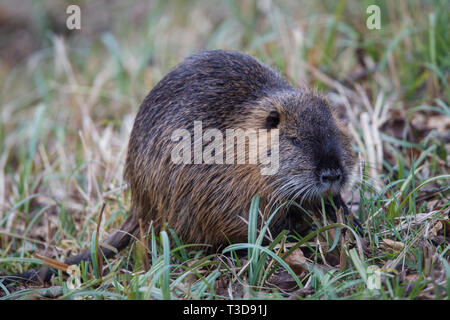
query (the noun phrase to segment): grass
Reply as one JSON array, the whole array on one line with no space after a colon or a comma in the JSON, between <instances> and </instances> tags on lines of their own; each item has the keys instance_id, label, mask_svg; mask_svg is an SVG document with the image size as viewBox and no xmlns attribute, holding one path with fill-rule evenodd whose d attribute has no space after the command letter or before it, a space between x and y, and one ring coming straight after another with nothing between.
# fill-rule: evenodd
<instances>
[{"instance_id":1,"label":"grass","mask_svg":"<svg viewBox=\"0 0 450 320\"><path fill-rule=\"evenodd\" d=\"M359 1L208 1L156 1L150 5L138 1L133 7L117 3L100 9L87 1L82 1L82 31L66 31L64 37L56 35L59 18L65 20L65 8L46 1L34 3L27 14L36 17L33 27L24 27L38 42L35 49L14 60L0 59L0 274L11 274L39 266L43 262L35 257L35 253L59 259L91 247L95 258L96 243L122 225L128 212L130 197L122 176L128 137L138 106L147 93L170 68L195 51L206 48L233 49L248 52L277 69L297 86L307 85L322 92L343 115L361 159L360 171L344 196L352 212L364 222L365 232L362 236L348 228L341 216L335 225L323 217L312 217L312 229L304 235L282 233L274 236L269 246L262 246L263 237L270 234L267 225L257 226L258 197L254 198L250 211L248 243L232 244L215 254L206 254L195 245L182 243L169 229L159 234L144 234L116 258L97 262L93 269L82 263L67 282L60 273L50 287L5 287L0 282L0 299L287 299L448 299L450 291L449 240L449 123L450 115L448 6L446 1ZM367 30L365 9L371 4L380 5L382 29ZM370 289L367 285L372 264L380 269L380 289ZM106 269L110 272L103 276L99 269Z\"/></svg>"}]
</instances>

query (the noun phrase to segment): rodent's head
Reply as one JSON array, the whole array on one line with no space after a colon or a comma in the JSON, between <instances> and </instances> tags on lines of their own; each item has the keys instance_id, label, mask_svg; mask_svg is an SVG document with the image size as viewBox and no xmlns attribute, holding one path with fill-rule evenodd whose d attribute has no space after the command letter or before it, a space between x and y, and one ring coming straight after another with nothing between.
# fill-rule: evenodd
<instances>
[{"instance_id":1,"label":"rodent's head","mask_svg":"<svg viewBox=\"0 0 450 320\"><path fill-rule=\"evenodd\" d=\"M259 113L263 110L266 114L263 125L268 129L279 129L279 169L273 176L268 177L278 199L291 199L308 202L326 194L335 195L339 193L348 180L356 161L355 153L351 149L351 141L344 128L334 114L331 108L325 99L312 92L287 92L277 94L261 101Z\"/></svg>"}]
</instances>

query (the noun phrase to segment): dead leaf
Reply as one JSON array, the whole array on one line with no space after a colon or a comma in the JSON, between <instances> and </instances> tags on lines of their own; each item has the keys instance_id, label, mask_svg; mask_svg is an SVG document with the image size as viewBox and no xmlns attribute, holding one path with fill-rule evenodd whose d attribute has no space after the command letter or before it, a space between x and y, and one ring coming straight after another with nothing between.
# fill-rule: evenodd
<instances>
[{"instance_id":1,"label":"dead leaf","mask_svg":"<svg viewBox=\"0 0 450 320\"><path fill-rule=\"evenodd\" d=\"M443 231L447 232L448 233L450 229L450 220L446 219L448 220L440 220L440 221L443 225Z\"/></svg>"},{"instance_id":2,"label":"dead leaf","mask_svg":"<svg viewBox=\"0 0 450 320\"><path fill-rule=\"evenodd\" d=\"M303 252L299 249L298 248L292 252L285 260L285 261L297 275L301 275L307 271L307 260L304 256Z\"/></svg>"},{"instance_id":3,"label":"dead leaf","mask_svg":"<svg viewBox=\"0 0 450 320\"><path fill-rule=\"evenodd\" d=\"M408 274L410 275L406 275L405 280L408 282L414 282L419 280L420 276L421 275L415 274Z\"/></svg>"},{"instance_id":4,"label":"dead leaf","mask_svg":"<svg viewBox=\"0 0 450 320\"><path fill-rule=\"evenodd\" d=\"M443 223L440 221L438 221L430 230L430 234L434 237L438 235L439 231L442 230L443 226Z\"/></svg>"},{"instance_id":5,"label":"dead leaf","mask_svg":"<svg viewBox=\"0 0 450 320\"><path fill-rule=\"evenodd\" d=\"M275 274L271 276L267 283L277 287L278 288L284 291L289 291L298 288L298 286L296 282L290 274L285 270L283 270L283 271L279 273L275 273Z\"/></svg>"},{"instance_id":6,"label":"dead leaf","mask_svg":"<svg viewBox=\"0 0 450 320\"><path fill-rule=\"evenodd\" d=\"M339 265L340 265L340 257L332 253L326 253L325 256L326 261L332 266L335 267Z\"/></svg>"},{"instance_id":7,"label":"dead leaf","mask_svg":"<svg viewBox=\"0 0 450 320\"><path fill-rule=\"evenodd\" d=\"M383 239L382 242L383 246L387 249L390 249L393 253L398 254L404 249L404 245L402 242L394 241L390 239Z\"/></svg>"},{"instance_id":8,"label":"dead leaf","mask_svg":"<svg viewBox=\"0 0 450 320\"><path fill-rule=\"evenodd\" d=\"M427 126L430 128L434 129L441 135L445 135L448 131L450 128L450 118L446 116L442 115L438 115L436 116L429 116L427 120Z\"/></svg>"}]
</instances>

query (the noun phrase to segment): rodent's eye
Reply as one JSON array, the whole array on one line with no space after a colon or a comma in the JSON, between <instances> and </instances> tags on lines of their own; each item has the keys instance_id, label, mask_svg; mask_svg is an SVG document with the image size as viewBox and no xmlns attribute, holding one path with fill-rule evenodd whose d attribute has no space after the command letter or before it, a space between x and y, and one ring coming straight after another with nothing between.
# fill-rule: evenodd
<instances>
[{"instance_id":1,"label":"rodent's eye","mask_svg":"<svg viewBox=\"0 0 450 320\"><path fill-rule=\"evenodd\" d=\"M278 124L279 126L280 119L280 115L278 111L276 110L274 110L270 112L266 119L266 122L265 127L270 130L271 129L277 128Z\"/></svg>"},{"instance_id":2,"label":"rodent's eye","mask_svg":"<svg viewBox=\"0 0 450 320\"><path fill-rule=\"evenodd\" d=\"M296 137L292 137L291 139L293 144L296 146L301 146L301 143L300 139L299 139Z\"/></svg>"}]
</instances>

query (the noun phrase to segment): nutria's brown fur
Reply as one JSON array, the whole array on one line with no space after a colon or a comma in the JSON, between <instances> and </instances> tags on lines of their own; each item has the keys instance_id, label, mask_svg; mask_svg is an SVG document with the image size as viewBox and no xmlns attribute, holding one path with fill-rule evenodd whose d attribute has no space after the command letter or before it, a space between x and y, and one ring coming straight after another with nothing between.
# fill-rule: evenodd
<instances>
[{"instance_id":1,"label":"nutria's brown fur","mask_svg":"<svg viewBox=\"0 0 450 320\"><path fill-rule=\"evenodd\" d=\"M311 183L316 169L327 164L341 168L345 177L354 164L348 137L338 127L326 101L318 95L308 90L296 90L277 74L250 56L236 52L219 50L202 52L187 59L170 72L156 85L143 102L137 115L131 134L126 164L125 177L131 187L132 201L132 217L143 221L159 228L166 223L186 243L203 243L215 246L227 243L226 238L233 242L246 241L248 227L242 218L247 219L251 200L256 193L260 194L263 200L262 207L269 202L270 196L285 185L295 174L299 175L298 183L292 190L300 190L302 186ZM257 165L182 165L171 162L171 151L174 145L170 137L176 129L185 128L192 133L194 121L202 121L204 128L216 128L223 131L227 128L262 129L267 127L267 118L272 110L279 112L280 148L281 167L278 173L272 176L262 176ZM289 137L299 137L304 145L302 151L289 141ZM276 215L276 220L283 220L283 213Z\"/></svg>"},{"instance_id":2,"label":"nutria's brown fur","mask_svg":"<svg viewBox=\"0 0 450 320\"><path fill-rule=\"evenodd\" d=\"M190 57L170 71L150 92L143 102L136 117L130 138L124 176L131 189L131 202L130 215L120 231L116 233L106 242L119 249L127 245L132 236L137 234L140 219L145 230L151 223L157 232L166 227L172 228L184 243L201 243L216 248L228 243L246 241L248 227L246 222L252 197L256 194L262 195L260 209L265 218L279 204L291 199L298 200L311 207L325 191L331 192L339 206L343 204L338 193L347 181L355 161L350 145L350 140L334 116L326 100L308 89L295 89L276 73L248 55L231 51L215 50L201 52ZM194 121L202 121L203 129L215 128L223 131L228 128L259 129L279 129L280 167L275 175L262 176L258 164L223 165L191 164L175 164L171 159L171 152L174 147L171 136L176 129L184 128L193 133ZM301 212L291 207L278 213L272 223L272 233L276 233L290 224L292 216L301 217ZM71 264L91 258L88 252L65 261ZM111 250L103 249L105 256L114 255Z\"/></svg>"}]
</instances>

